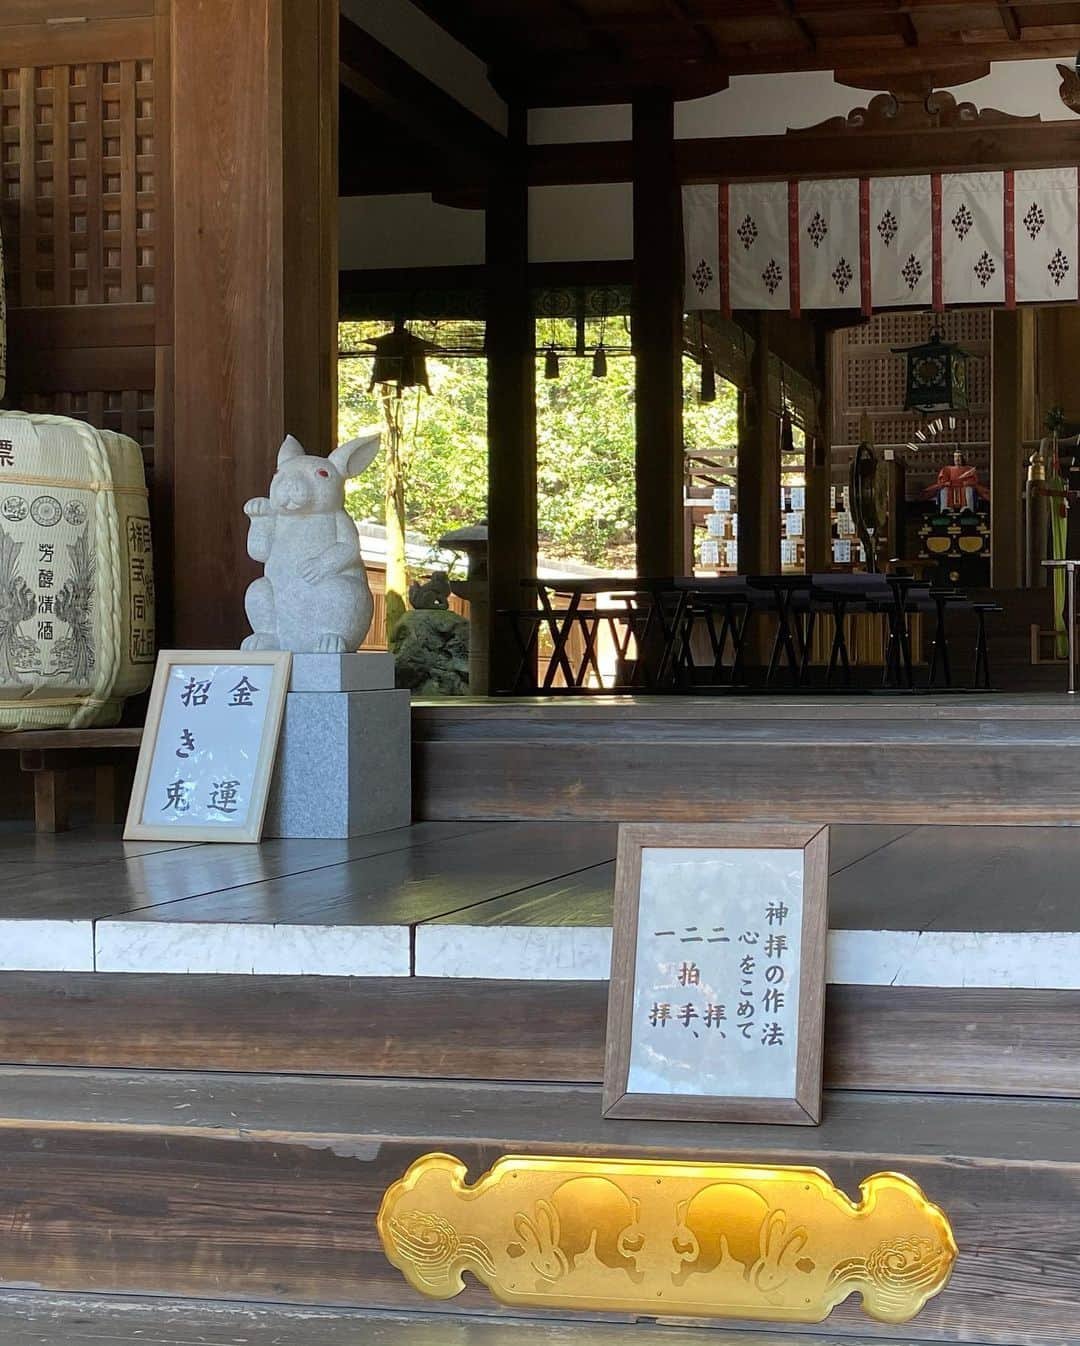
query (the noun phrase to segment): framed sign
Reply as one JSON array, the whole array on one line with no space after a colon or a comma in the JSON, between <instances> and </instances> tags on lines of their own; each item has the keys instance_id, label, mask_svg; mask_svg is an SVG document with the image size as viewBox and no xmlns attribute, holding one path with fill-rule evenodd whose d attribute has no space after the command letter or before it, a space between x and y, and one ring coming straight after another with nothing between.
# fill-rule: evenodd
<instances>
[{"instance_id":1,"label":"framed sign","mask_svg":"<svg viewBox=\"0 0 1080 1346\"><path fill-rule=\"evenodd\" d=\"M158 658L124 834L126 840L157 839L257 842L261 835L291 667L291 654L277 651L162 651Z\"/></svg>"},{"instance_id":2,"label":"framed sign","mask_svg":"<svg viewBox=\"0 0 1080 1346\"><path fill-rule=\"evenodd\" d=\"M828 828L816 825L694 825L636 824L619 827L604 1092L605 1117L817 1124L820 1120L827 929Z\"/></svg>"}]
</instances>

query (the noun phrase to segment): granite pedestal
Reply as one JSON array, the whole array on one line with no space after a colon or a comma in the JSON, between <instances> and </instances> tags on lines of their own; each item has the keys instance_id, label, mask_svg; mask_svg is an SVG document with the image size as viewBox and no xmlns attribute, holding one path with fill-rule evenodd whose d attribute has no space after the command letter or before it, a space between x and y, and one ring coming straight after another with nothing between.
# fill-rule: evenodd
<instances>
[{"instance_id":1,"label":"granite pedestal","mask_svg":"<svg viewBox=\"0 0 1080 1346\"><path fill-rule=\"evenodd\" d=\"M395 689L393 656L374 652L358 654L295 654L275 770L268 803L264 837L343 838L368 834L408 825L411 820L411 767L410 692Z\"/></svg>"}]
</instances>

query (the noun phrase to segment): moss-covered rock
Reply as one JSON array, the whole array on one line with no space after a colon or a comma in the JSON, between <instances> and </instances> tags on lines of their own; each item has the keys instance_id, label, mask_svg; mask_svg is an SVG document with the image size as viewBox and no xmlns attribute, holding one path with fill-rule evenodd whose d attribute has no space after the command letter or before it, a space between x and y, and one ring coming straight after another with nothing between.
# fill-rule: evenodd
<instances>
[{"instance_id":1,"label":"moss-covered rock","mask_svg":"<svg viewBox=\"0 0 1080 1346\"><path fill-rule=\"evenodd\" d=\"M467 695L469 688L469 621L452 610L426 609L406 611L390 638L389 646L396 658L396 686L407 688L421 695Z\"/></svg>"}]
</instances>

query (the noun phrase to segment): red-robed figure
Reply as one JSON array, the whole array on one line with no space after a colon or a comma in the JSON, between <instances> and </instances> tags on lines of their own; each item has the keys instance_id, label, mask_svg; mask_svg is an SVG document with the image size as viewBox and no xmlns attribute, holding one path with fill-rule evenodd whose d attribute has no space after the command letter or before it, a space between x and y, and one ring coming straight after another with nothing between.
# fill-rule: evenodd
<instances>
[{"instance_id":1,"label":"red-robed figure","mask_svg":"<svg viewBox=\"0 0 1080 1346\"><path fill-rule=\"evenodd\" d=\"M954 453L952 465L943 466L939 472L936 482L922 491L922 498L927 499L937 495L939 509L943 512L947 511L958 512L965 509L975 511L976 497L989 501L990 491L978 481L976 469L965 462L962 452L958 448Z\"/></svg>"}]
</instances>

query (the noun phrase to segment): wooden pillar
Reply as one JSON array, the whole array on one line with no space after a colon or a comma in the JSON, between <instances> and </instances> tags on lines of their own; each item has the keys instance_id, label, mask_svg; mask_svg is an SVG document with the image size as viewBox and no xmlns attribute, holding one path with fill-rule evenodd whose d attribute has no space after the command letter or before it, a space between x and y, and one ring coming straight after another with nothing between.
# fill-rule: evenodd
<instances>
[{"instance_id":1,"label":"wooden pillar","mask_svg":"<svg viewBox=\"0 0 1080 1346\"><path fill-rule=\"evenodd\" d=\"M636 433L636 543L638 575L657 577L681 573L684 563L682 396L682 225L681 192L674 161L674 103L670 94L653 92L638 95L633 102L634 246L633 340L636 363L635 425Z\"/></svg>"},{"instance_id":2,"label":"wooden pillar","mask_svg":"<svg viewBox=\"0 0 1080 1346\"><path fill-rule=\"evenodd\" d=\"M511 689L520 659L509 625L498 612L520 608L529 601L521 582L536 574L537 559L535 363L535 329L528 278L528 192L524 109L514 108L511 113L506 161L490 185L486 218L489 481L488 495L489 565L491 608L489 677L492 690Z\"/></svg>"},{"instance_id":3,"label":"wooden pillar","mask_svg":"<svg viewBox=\"0 0 1080 1346\"><path fill-rule=\"evenodd\" d=\"M830 568L832 559L831 544L831 451L832 407L830 336L828 332L816 328L815 333L816 369L819 393L817 400L817 425L815 434L807 438L805 470L805 569L808 574L819 573Z\"/></svg>"},{"instance_id":4,"label":"wooden pillar","mask_svg":"<svg viewBox=\"0 0 1080 1346\"><path fill-rule=\"evenodd\" d=\"M777 574L780 569L780 452L778 423L770 408L769 367L769 313L761 312L754 315L754 348L751 360L751 386L741 400L737 479L738 544L739 572L745 574Z\"/></svg>"},{"instance_id":5,"label":"wooden pillar","mask_svg":"<svg viewBox=\"0 0 1080 1346\"><path fill-rule=\"evenodd\" d=\"M1022 445L1023 372L1021 318L1020 311L995 310L992 316L992 390L990 510L991 516L991 583L994 588L1019 588L1023 581L1023 518L1022 481L1025 457Z\"/></svg>"},{"instance_id":6,"label":"wooden pillar","mask_svg":"<svg viewBox=\"0 0 1080 1346\"><path fill-rule=\"evenodd\" d=\"M290 432L312 453L332 449L336 425L336 386L338 6L331 0L187 0L172 7L172 162L174 210L174 344L173 571L174 639L179 646L234 647L247 630L242 595L257 570L246 554L245 500L265 494L281 440Z\"/></svg>"}]
</instances>

